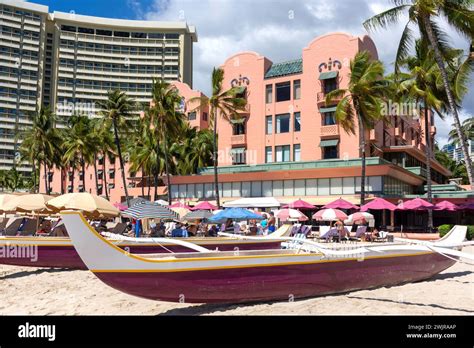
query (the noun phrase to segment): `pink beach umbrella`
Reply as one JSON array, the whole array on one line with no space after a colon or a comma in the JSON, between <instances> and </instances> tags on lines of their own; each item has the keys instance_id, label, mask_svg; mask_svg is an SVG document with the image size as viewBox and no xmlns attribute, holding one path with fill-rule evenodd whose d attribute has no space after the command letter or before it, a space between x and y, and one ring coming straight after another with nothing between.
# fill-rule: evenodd
<instances>
[{"instance_id":1,"label":"pink beach umbrella","mask_svg":"<svg viewBox=\"0 0 474 348\"><path fill-rule=\"evenodd\" d=\"M303 200L299 199L284 206L283 207L283 208L300 209L306 209L313 210L317 208L313 205Z\"/></svg>"},{"instance_id":2,"label":"pink beach umbrella","mask_svg":"<svg viewBox=\"0 0 474 348\"><path fill-rule=\"evenodd\" d=\"M207 201L202 201L204 202L199 202L197 205L190 209L193 210L217 210L217 206L215 206Z\"/></svg>"},{"instance_id":3,"label":"pink beach umbrella","mask_svg":"<svg viewBox=\"0 0 474 348\"><path fill-rule=\"evenodd\" d=\"M304 214L298 210L294 209L282 209L275 213L276 217L283 221L292 220L303 221L307 221L308 217Z\"/></svg>"},{"instance_id":4,"label":"pink beach umbrella","mask_svg":"<svg viewBox=\"0 0 474 348\"><path fill-rule=\"evenodd\" d=\"M356 212L356 213L349 215L347 220L344 222L349 224L356 223L366 223L371 220L374 220L374 216L372 214L365 212Z\"/></svg>"},{"instance_id":5,"label":"pink beach umbrella","mask_svg":"<svg viewBox=\"0 0 474 348\"><path fill-rule=\"evenodd\" d=\"M455 204L445 200L440 202L435 205L434 210L439 211L455 211L459 210L459 206L458 206Z\"/></svg>"},{"instance_id":6,"label":"pink beach umbrella","mask_svg":"<svg viewBox=\"0 0 474 348\"><path fill-rule=\"evenodd\" d=\"M382 198L377 198L359 208L361 212L364 212L370 209L371 210L388 210L393 211L397 209L398 209L397 206Z\"/></svg>"},{"instance_id":7,"label":"pink beach umbrella","mask_svg":"<svg viewBox=\"0 0 474 348\"><path fill-rule=\"evenodd\" d=\"M114 206L121 211L124 211L129 208L125 205L120 203L121 202L116 202L112 205Z\"/></svg>"},{"instance_id":8,"label":"pink beach umbrella","mask_svg":"<svg viewBox=\"0 0 474 348\"><path fill-rule=\"evenodd\" d=\"M181 202L178 202L174 203L170 206L168 207L171 208L184 208L190 210L191 210L191 207Z\"/></svg>"},{"instance_id":9,"label":"pink beach umbrella","mask_svg":"<svg viewBox=\"0 0 474 348\"><path fill-rule=\"evenodd\" d=\"M323 209L312 215L313 219L320 221L330 221L341 220L345 220L349 217L342 211L337 209Z\"/></svg>"},{"instance_id":10,"label":"pink beach umbrella","mask_svg":"<svg viewBox=\"0 0 474 348\"><path fill-rule=\"evenodd\" d=\"M396 207L400 210L422 210L433 209L434 205L420 198L417 198L401 203Z\"/></svg>"},{"instance_id":11,"label":"pink beach umbrella","mask_svg":"<svg viewBox=\"0 0 474 348\"><path fill-rule=\"evenodd\" d=\"M325 209L354 209L358 210L359 208L358 206L351 203L341 198L340 198L322 207Z\"/></svg>"}]
</instances>

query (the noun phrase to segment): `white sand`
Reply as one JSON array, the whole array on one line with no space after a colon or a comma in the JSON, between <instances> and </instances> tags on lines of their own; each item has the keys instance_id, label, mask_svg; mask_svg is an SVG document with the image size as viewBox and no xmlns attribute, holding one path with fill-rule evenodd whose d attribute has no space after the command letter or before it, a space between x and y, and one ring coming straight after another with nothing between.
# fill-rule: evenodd
<instances>
[{"instance_id":1,"label":"white sand","mask_svg":"<svg viewBox=\"0 0 474 348\"><path fill-rule=\"evenodd\" d=\"M352 292L347 294L328 296L290 302L280 302L243 305L193 305L151 301L130 296L110 288L97 279L93 274L87 271L73 271L18 267L0 265L0 315L127 315L155 315L159 314L178 315L204 315L208 314L227 315L300 315L337 314L359 315L368 314L378 315L389 314L412 315L474 315L474 267L466 264L458 263L428 281L399 286ZM474 246L463 250L470 253L474 253Z\"/></svg>"}]
</instances>

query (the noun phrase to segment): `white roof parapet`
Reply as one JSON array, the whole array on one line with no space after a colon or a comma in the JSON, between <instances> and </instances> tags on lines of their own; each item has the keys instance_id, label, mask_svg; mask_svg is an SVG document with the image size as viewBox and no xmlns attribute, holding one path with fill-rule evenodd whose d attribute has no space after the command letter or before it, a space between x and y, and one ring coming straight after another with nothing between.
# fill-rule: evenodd
<instances>
[{"instance_id":1,"label":"white roof parapet","mask_svg":"<svg viewBox=\"0 0 474 348\"><path fill-rule=\"evenodd\" d=\"M0 4L2 4L13 7L18 8L29 10L42 13L47 14L49 10L49 7L44 5L37 4L29 2L16 0L0 0Z\"/></svg>"}]
</instances>

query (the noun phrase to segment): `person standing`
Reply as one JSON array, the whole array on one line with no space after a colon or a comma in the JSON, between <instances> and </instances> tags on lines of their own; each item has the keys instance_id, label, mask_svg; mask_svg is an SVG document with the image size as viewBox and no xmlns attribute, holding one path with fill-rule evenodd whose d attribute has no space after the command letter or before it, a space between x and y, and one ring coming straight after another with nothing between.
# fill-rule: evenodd
<instances>
[{"instance_id":1,"label":"person standing","mask_svg":"<svg viewBox=\"0 0 474 348\"><path fill-rule=\"evenodd\" d=\"M273 212L270 212L270 217L268 221L268 230L269 234L275 232L276 228L276 220Z\"/></svg>"}]
</instances>

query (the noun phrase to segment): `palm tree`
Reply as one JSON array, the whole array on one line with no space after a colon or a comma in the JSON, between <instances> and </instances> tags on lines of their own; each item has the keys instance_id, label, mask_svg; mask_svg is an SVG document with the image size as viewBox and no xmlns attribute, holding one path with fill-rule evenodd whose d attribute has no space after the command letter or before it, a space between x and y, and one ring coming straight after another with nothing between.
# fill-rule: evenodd
<instances>
[{"instance_id":1,"label":"palm tree","mask_svg":"<svg viewBox=\"0 0 474 348\"><path fill-rule=\"evenodd\" d=\"M207 106L210 111L209 120L213 128L213 156L214 178L214 187L216 202L219 209L220 207L220 198L218 186L218 173L217 168L218 164L217 127L217 122L220 117L229 123L233 119L241 119L241 113L244 112L247 103L246 99L238 96L242 93L242 87L233 87L225 91L223 84L224 76L224 70L220 68L214 68L212 74L212 98L202 97L191 98L188 102L189 104L197 101L201 102L197 109L201 109Z\"/></svg>"},{"instance_id":2,"label":"palm tree","mask_svg":"<svg viewBox=\"0 0 474 348\"><path fill-rule=\"evenodd\" d=\"M95 134L97 138L99 147L98 151L101 155L103 159L102 162L102 175L104 184L103 185L105 191L105 195L108 200L109 198L106 170L106 161L108 158L109 162L116 156L116 147L113 134L111 131L112 127L111 124L111 120L96 120L95 123ZM97 173L96 176L97 179Z\"/></svg>"},{"instance_id":3,"label":"palm tree","mask_svg":"<svg viewBox=\"0 0 474 348\"><path fill-rule=\"evenodd\" d=\"M118 90L109 91L107 100L98 102L100 110L100 114L104 120L111 120L114 134L115 141L119 159L125 195L128 206L130 202L130 200L127 187L125 168L121 149L119 129L128 129L128 127L122 127L128 123L126 118L131 116L136 107L134 100L129 98L126 93Z\"/></svg>"},{"instance_id":4,"label":"palm tree","mask_svg":"<svg viewBox=\"0 0 474 348\"><path fill-rule=\"evenodd\" d=\"M25 129L20 132L23 139L20 149L23 158L29 161L33 167L34 178L32 179L36 188L36 166L43 165L45 189L46 193L50 193L48 174L48 168L53 165L54 159L59 150L60 138L55 127L56 123L56 116L49 107L42 107L36 112L28 115L32 123Z\"/></svg>"},{"instance_id":5,"label":"palm tree","mask_svg":"<svg viewBox=\"0 0 474 348\"><path fill-rule=\"evenodd\" d=\"M399 73L397 77L400 80L399 89L403 97L409 100L414 100L417 105L423 105L425 111L421 113L424 118L425 148L427 180L427 199L432 204L432 186L431 171L432 149L432 144L430 132L430 115L434 111L443 118L442 110L443 102L442 100L445 93L442 87L439 83L441 76L439 68L427 43L421 40L417 40L415 47L415 55L410 57L404 58L401 63L401 67L405 68L408 73ZM431 209L428 212L428 230L431 232L433 228L433 215Z\"/></svg>"},{"instance_id":6,"label":"palm tree","mask_svg":"<svg viewBox=\"0 0 474 348\"><path fill-rule=\"evenodd\" d=\"M181 101L181 97L178 91L175 87L161 79L153 80L152 91L152 104L147 114L151 119L151 125L157 134L158 141L157 146L160 147L160 143L164 145L164 161L167 180L168 192L168 199L170 205L171 203L171 189L169 161L168 141L176 137L179 133L181 125L184 121L184 115L176 110Z\"/></svg>"},{"instance_id":7,"label":"palm tree","mask_svg":"<svg viewBox=\"0 0 474 348\"><path fill-rule=\"evenodd\" d=\"M337 89L331 92L326 95L326 104L331 104L335 99L342 98L336 108L335 116L336 120L342 127L346 133L355 135L356 124L359 131L360 154L362 162L360 205L365 204L366 155L366 130L372 129L377 122L384 119L382 112L382 103L383 99L387 94L389 83L384 77L384 69L383 65L380 61L371 59L369 52L363 51L356 54L355 58L350 63L350 81L347 89Z\"/></svg>"},{"instance_id":8,"label":"palm tree","mask_svg":"<svg viewBox=\"0 0 474 348\"><path fill-rule=\"evenodd\" d=\"M192 128L186 123L187 127L182 131L183 137L182 142L176 144L177 149L175 150L176 156L177 170L180 175L187 175L196 174L199 168L211 166L213 162L213 132L208 129L197 130L196 128Z\"/></svg>"},{"instance_id":9,"label":"palm tree","mask_svg":"<svg viewBox=\"0 0 474 348\"><path fill-rule=\"evenodd\" d=\"M444 17L451 26L459 33L472 42L474 35L474 16L472 0L392 0L395 7L372 17L364 23L365 29L370 30L378 28L385 28L397 22L403 13L408 12L408 21L405 26L399 45L396 58L395 67L397 72L401 61L407 56L413 41L413 32L410 25L416 25L423 41L428 43L433 51L435 60L440 70L442 83L445 89L450 113L454 116L454 124L461 143L471 187L474 185L471 159L468 152L467 140L462 130L455 97L448 74L444 54L447 48L445 36L436 21L439 17Z\"/></svg>"},{"instance_id":10,"label":"palm tree","mask_svg":"<svg viewBox=\"0 0 474 348\"><path fill-rule=\"evenodd\" d=\"M474 117L471 117L465 120L464 120L461 127L462 131L465 135L466 139L474 140ZM461 141L456 130L452 129L449 133L449 141L454 144L458 145L462 142Z\"/></svg>"}]
</instances>

